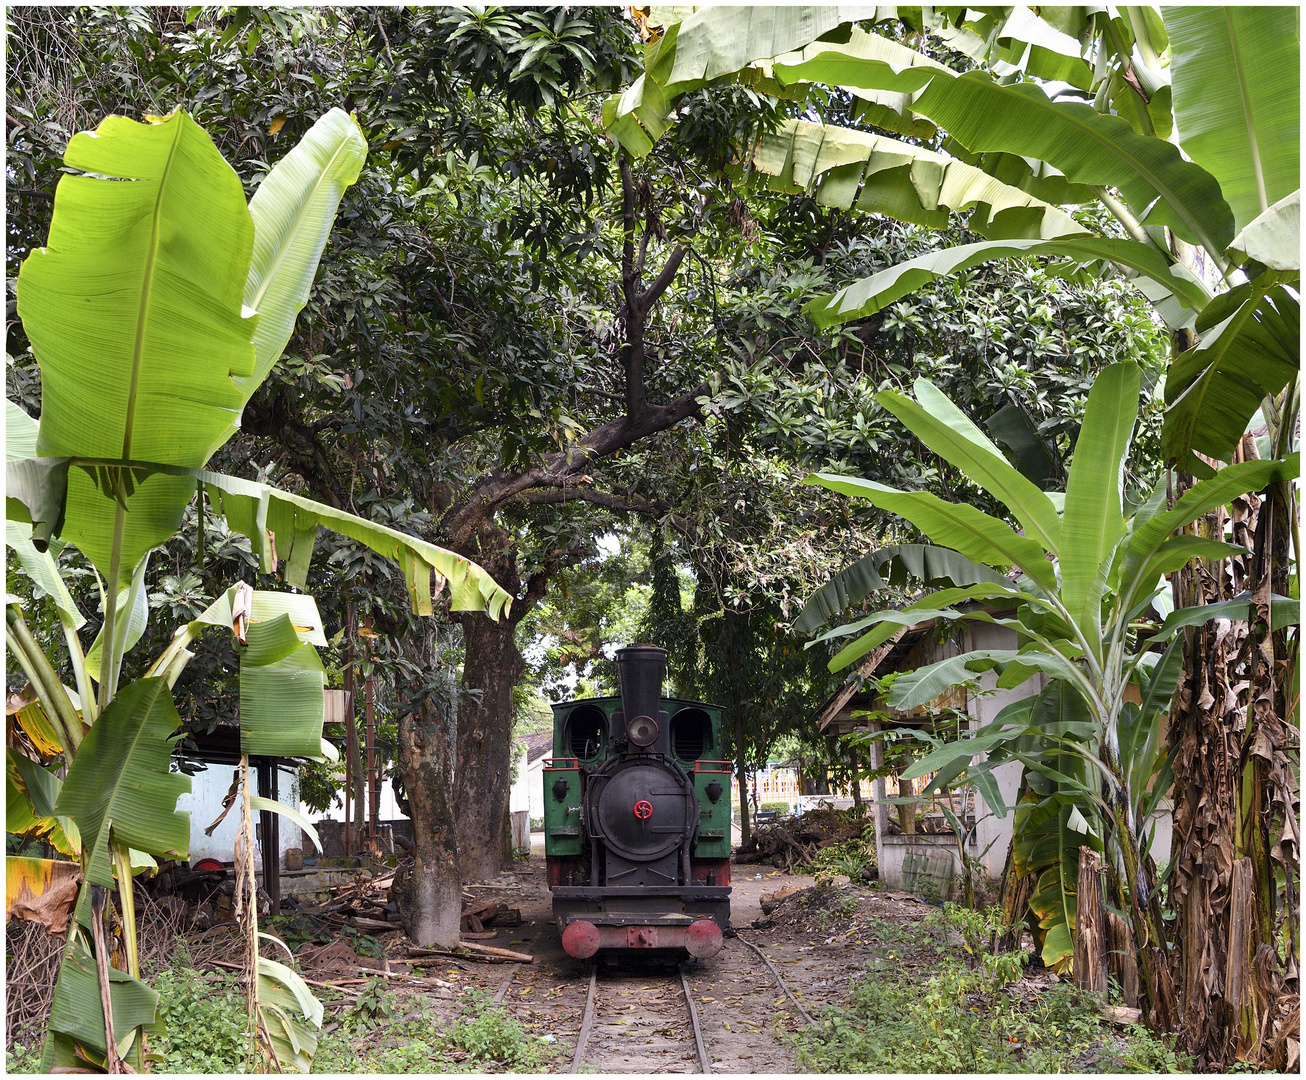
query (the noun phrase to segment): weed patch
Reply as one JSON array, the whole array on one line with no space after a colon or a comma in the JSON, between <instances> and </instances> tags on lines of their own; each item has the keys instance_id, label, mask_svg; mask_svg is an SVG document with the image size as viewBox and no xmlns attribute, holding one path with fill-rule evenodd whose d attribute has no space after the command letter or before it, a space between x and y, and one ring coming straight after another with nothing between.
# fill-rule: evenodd
<instances>
[{"instance_id":1,"label":"weed patch","mask_svg":"<svg viewBox=\"0 0 1306 1080\"><path fill-rule=\"evenodd\" d=\"M243 1071L247 1023L247 1006L244 992L237 978L223 973L204 973L185 965L184 960L167 967L152 983L160 995L159 1016L166 1028L166 1035L150 1043L150 1050L163 1058L153 1071L172 1073L225 1073Z\"/></svg>"}]
</instances>

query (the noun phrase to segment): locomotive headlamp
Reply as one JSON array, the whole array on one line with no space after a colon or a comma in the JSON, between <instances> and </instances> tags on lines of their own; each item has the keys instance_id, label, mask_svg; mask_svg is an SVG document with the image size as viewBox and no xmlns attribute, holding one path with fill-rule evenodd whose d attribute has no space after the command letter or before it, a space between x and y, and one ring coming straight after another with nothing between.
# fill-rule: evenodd
<instances>
[{"instance_id":1,"label":"locomotive headlamp","mask_svg":"<svg viewBox=\"0 0 1306 1080\"><path fill-rule=\"evenodd\" d=\"M641 748L651 745L658 736L658 725L651 717L644 715L632 717L627 726L627 737L630 743Z\"/></svg>"}]
</instances>

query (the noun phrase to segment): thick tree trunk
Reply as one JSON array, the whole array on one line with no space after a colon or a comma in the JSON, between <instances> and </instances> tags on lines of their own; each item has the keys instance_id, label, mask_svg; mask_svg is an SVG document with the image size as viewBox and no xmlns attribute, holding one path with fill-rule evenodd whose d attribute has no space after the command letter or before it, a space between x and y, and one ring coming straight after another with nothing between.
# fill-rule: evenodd
<instances>
[{"instance_id":1,"label":"thick tree trunk","mask_svg":"<svg viewBox=\"0 0 1306 1080\"><path fill-rule=\"evenodd\" d=\"M435 627L425 619L403 639L403 655L421 674L402 688L399 724L399 766L410 806L414 832L414 864L398 892L403 925L413 944L450 946L458 944L461 912L461 891L456 826L461 810L454 782L458 721L441 695L424 692L422 680L438 661Z\"/></svg>"},{"instance_id":2,"label":"thick tree trunk","mask_svg":"<svg viewBox=\"0 0 1306 1080\"><path fill-rule=\"evenodd\" d=\"M737 779L739 792L740 808L741 849L747 851L752 850L752 833L744 742L744 722L739 700L736 695L733 709L734 715Z\"/></svg>"},{"instance_id":3,"label":"thick tree trunk","mask_svg":"<svg viewBox=\"0 0 1306 1080\"><path fill-rule=\"evenodd\" d=\"M511 618L493 622L481 614L462 617L466 653L458 715L458 851L463 881L482 881L496 877L511 860L509 809L513 715L512 692L523 671L523 662L514 640L517 621Z\"/></svg>"}]
</instances>

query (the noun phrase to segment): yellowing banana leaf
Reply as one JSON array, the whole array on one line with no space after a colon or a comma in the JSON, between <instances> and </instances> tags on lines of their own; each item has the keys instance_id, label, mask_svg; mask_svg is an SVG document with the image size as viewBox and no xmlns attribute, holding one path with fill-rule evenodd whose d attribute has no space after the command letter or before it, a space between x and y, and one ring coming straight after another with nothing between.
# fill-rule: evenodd
<instances>
[{"instance_id":1,"label":"yellowing banana leaf","mask_svg":"<svg viewBox=\"0 0 1306 1080\"><path fill-rule=\"evenodd\" d=\"M7 752L7 797L6 830L17 835L33 837L43 840L61 854L75 860L81 856L81 838L76 824L71 818L57 813L55 807L62 782L49 770L10 748Z\"/></svg>"},{"instance_id":2,"label":"yellowing banana leaf","mask_svg":"<svg viewBox=\"0 0 1306 1080\"><path fill-rule=\"evenodd\" d=\"M240 650L240 718L241 748L242 754L315 758L321 755L321 737L324 714L325 672L313 646L302 641L288 616L283 615L267 622L249 625L247 632L247 646Z\"/></svg>"},{"instance_id":3,"label":"yellowing banana leaf","mask_svg":"<svg viewBox=\"0 0 1306 1080\"><path fill-rule=\"evenodd\" d=\"M1172 52L1173 100L1179 143L1187 155L1217 179L1239 229L1300 186L1300 11L1294 6L1251 5L1210 7L1183 6L1162 8Z\"/></svg>"},{"instance_id":4,"label":"yellowing banana leaf","mask_svg":"<svg viewBox=\"0 0 1306 1080\"><path fill-rule=\"evenodd\" d=\"M774 133L763 134L753 158L758 171L772 177L771 188L782 191L811 190L821 204L887 214L898 219L941 228L947 225L949 211L958 212L975 207L970 228L987 236L1045 239L1087 232L1065 213L965 162L881 135L801 120L785 120Z\"/></svg>"},{"instance_id":5,"label":"yellowing banana leaf","mask_svg":"<svg viewBox=\"0 0 1306 1080\"><path fill-rule=\"evenodd\" d=\"M1078 235L1049 241L1027 240L992 241L953 247L908 260L856 282L835 293L815 298L803 310L817 326L828 326L871 315L934 280L993 259L1059 256L1081 262L1105 260L1130 268L1164 286L1167 296L1172 294L1188 309L1199 312L1210 298L1205 288L1182 264L1172 264L1155 248L1133 241L1109 239L1090 235Z\"/></svg>"},{"instance_id":6,"label":"yellowing banana leaf","mask_svg":"<svg viewBox=\"0 0 1306 1080\"><path fill-rule=\"evenodd\" d=\"M1300 302L1283 286L1260 288L1258 280L1221 295L1211 302L1198 320L1199 344L1181 354L1170 366L1164 387L1167 407L1161 445L1166 458L1191 472L1204 473L1210 469L1194 457L1194 451L1222 460L1229 460L1249 421L1267 396L1278 394L1300 369Z\"/></svg>"},{"instance_id":7,"label":"yellowing banana leaf","mask_svg":"<svg viewBox=\"0 0 1306 1080\"><path fill-rule=\"evenodd\" d=\"M108 847L110 830L118 842L159 857L186 858L189 840L189 813L176 811L178 795L191 790L190 778L169 771L172 745L170 737L182 725L164 679L146 678L125 686L90 728L69 771L55 806L58 813L72 817L78 826L84 846L83 856L88 882L112 887L113 877Z\"/></svg>"},{"instance_id":8,"label":"yellowing banana leaf","mask_svg":"<svg viewBox=\"0 0 1306 1080\"><path fill-rule=\"evenodd\" d=\"M101 996L95 961L83 936L77 936L65 950L53 997L46 1045L40 1069L46 1072L59 1065L86 1068L86 1062L75 1057L74 1046L81 1046L91 1051L102 1061L107 1051ZM128 973L109 968L110 994L116 1040L121 1040L135 1027L157 1030L156 1018L159 995L144 983L131 977Z\"/></svg>"},{"instance_id":9,"label":"yellowing banana leaf","mask_svg":"<svg viewBox=\"0 0 1306 1080\"><path fill-rule=\"evenodd\" d=\"M1044 160L1065 174L1072 182L1117 188L1138 217L1146 223L1169 226L1186 241L1200 245L1218 257L1235 233L1233 216L1214 177L1200 166L1184 160L1176 146L1163 140L1138 135L1123 118L1098 113L1090 105L1052 100L1033 83L1000 84L984 71L973 71L952 80L934 79L913 106L973 152L1001 151Z\"/></svg>"},{"instance_id":10,"label":"yellowing banana leaf","mask_svg":"<svg viewBox=\"0 0 1306 1080\"><path fill-rule=\"evenodd\" d=\"M18 311L42 372L42 414L36 452L44 457L144 458L200 468L242 405L229 373L248 374L253 370L252 323L241 302L254 234L240 181L206 134L183 112L156 124L140 124L123 117L108 117L94 132L74 135L64 156L66 165L98 175L64 175L58 186L48 242L25 260L17 283ZM149 476L129 498L123 562L134 567L146 551L173 533L194 487L181 477ZM65 534L107 575L113 541L114 497L104 497L81 471L70 477ZM204 229L194 229L195 214L203 213Z\"/></svg>"},{"instance_id":11,"label":"yellowing banana leaf","mask_svg":"<svg viewBox=\"0 0 1306 1080\"><path fill-rule=\"evenodd\" d=\"M6 856L6 922L15 917L37 923L56 936L66 933L68 920L77 896L80 874L79 865L74 862L15 856Z\"/></svg>"},{"instance_id":12,"label":"yellowing banana leaf","mask_svg":"<svg viewBox=\"0 0 1306 1080\"><path fill-rule=\"evenodd\" d=\"M58 737L40 701L36 700L23 703L12 713L14 720L31 742L34 749L44 759L54 758L62 754L63 750Z\"/></svg>"}]
</instances>

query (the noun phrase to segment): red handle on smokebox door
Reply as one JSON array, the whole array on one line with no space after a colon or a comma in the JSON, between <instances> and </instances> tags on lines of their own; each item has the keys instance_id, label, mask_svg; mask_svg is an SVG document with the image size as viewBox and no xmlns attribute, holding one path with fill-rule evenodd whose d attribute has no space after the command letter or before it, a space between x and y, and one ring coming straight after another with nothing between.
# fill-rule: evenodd
<instances>
[{"instance_id":1,"label":"red handle on smokebox door","mask_svg":"<svg viewBox=\"0 0 1306 1080\"><path fill-rule=\"evenodd\" d=\"M652 815L653 809L651 803L645 800L641 800L634 805L634 813L636 817L642 820L648 819Z\"/></svg>"}]
</instances>

